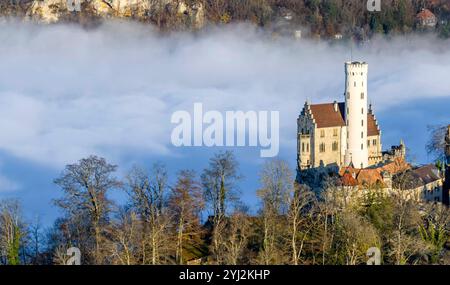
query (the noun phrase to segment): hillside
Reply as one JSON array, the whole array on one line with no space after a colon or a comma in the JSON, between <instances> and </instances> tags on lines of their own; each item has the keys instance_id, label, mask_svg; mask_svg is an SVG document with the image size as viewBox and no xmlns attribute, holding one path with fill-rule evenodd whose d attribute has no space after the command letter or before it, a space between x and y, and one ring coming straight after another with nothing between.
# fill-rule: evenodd
<instances>
[{"instance_id":1,"label":"hillside","mask_svg":"<svg viewBox=\"0 0 450 285\"><path fill-rule=\"evenodd\" d=\"M186 30L195 30L200 29L210 24L225 24L245 21L255 24L275 33L302 36L330 38L353 37L357 39L364 40L378 33L385 34L401 34L427 30L438 33L443 37L450 37L450 0L382 0L382 12L368 12L366 8L366 1L356 0L72 0L81 2L81 12L70 12L67 7L67 0L0 0L0 15L34 20L48 23L63 22L76 22L88 25L110 18L129 19L155 25L163 31ZM424 7L430 10L436 17L436 24L431 27L424 27L419 23L417 15Z\"/></svg>"}]
</instances>

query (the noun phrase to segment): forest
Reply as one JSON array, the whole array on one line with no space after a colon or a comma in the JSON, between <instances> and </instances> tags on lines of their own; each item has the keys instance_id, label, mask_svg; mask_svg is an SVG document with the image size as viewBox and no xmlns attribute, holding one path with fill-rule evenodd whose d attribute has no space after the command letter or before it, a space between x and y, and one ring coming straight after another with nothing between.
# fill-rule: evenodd
<instances>
[{"instance_id":1,"label":"forest","mask_svg":"<svg viewBox=\"0 0 450 285\"><path fill-rule=\"evenodd\" d=\"M295 265L357 265L366 263L368 249L375 247L381 251L382 264L449 264L449 239L450 217L448 208L439 203L421 204L401 198L401 187L392 195L385 195L376 187L359 199L346 200L346 193L336 179L328 178L321 193L314 193L306 186L295 183L294 174L283 160L268 160L260 169L260 186L257 192L260 207L254 213L240 200L239 182L242 178L235 155L229 151L215 153L199 176L191 170L180 171L170 186L167 168L162 163L155 163L149 172L135 165L121 181L116 176L117 166L109 163L103 158L94 155L67 166L54 181L62 195L52 203L63 213L50 228L43 228L38 221L24 220L19 200L0 200L0 265L37 265L66 264L69 258L67 249L75 247L81 251L81 264L146 265L175 264L272 265L286 264ZM123 203L111 200L108 195L115 189L126 192L128 199Z\"/></svg>"},{"instance_id":2,"label":"forest","mask_svg":"<svg viewBox=\"0 0 450 285\"><path fill-rule=\"evenodd\" d=\"M438 20L437 26L431 30L438 33L442 37L447 39L450 35L450 0L381 0L381 12L367 12L367 1L357 0L141 0L148 6L141 6L131 7L121 14L111 8L108 18L114 17L131 19L151 24L163 31L195 30L208 25L221 25L244 22L251 23L270 31L277 31L281 28L298 29L311 37L333 38L337 34L341 34L346 38L351 38L364 41L378 34L392 35L405 34L416 32L421 33L429 31L417 25L416 16L423 8L427 8L435 14ZM77 22L87 25L100 22L101 18L93 3L100 0L82 1L82 13L71 13L65 8L54 5L49 8L59 11L62 22ZM28 14L32 0L0 1L0 15L24 17ZM190 8L181 13L179 8L182 3ZM114 0L104 0L106 4ZM287 18L289 23L285 24Z\"/></svg>"}]
</instances>

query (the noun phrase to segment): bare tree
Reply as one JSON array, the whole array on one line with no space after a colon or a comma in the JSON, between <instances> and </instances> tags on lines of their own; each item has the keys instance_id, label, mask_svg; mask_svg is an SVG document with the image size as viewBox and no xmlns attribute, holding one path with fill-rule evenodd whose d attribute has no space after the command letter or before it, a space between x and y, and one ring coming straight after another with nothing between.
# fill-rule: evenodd
<instances>
[{"instance_id":1,"label":"bare tree","mask_svg":"<svg viewBox=\"0 0 450 285\"><path fill-rule=\"evenodd\" d=\"M260 175L260 179L262 186L258 191L258 195L262 202L262 208L261 212L263 223L263 241L262 248L260 252L260 256L262 263L266 265L273 264L279 264L284 261L283 253L281 249L283 246L280 241L284 238L281 228L282 224L286 222L284 217L288 214L289 207L289 203L294 192L293 176L292 172L286 162L279 160L272 160L265 163Z\"/></svg>"},{"instance_id":2,"label":"bare tree","mask_svg":"<svg viewBox=\"0 0 450 285\"><path fill-rule=\"evenodd\" d=\"M428 130L430 133L430 137L427 143L426 148L428 154L433 156L436 160L440 160L445 161L445 157L446 143L445 139L447 131L448 126L446 125L436 125L432 126L428 126Z\"/></svg>"},{"instance_id":3,"label":"bare tree","mask_svg":"<svg viewBox=\"0 0 450 285\"><path fill-rule=\"evenodd\" d=\"M228 265L237 265L246 259L249 259L245 251L248 244L248 240L250 235L251 227L250 217L246 213L245 209L238 209L227 219L227 224L225 230L225 237L223 243L223 248L222 252L224 259L224 263Z\"/></svg>"},{"instance_id":4,"label":"bare tree","mask_svg":"<svg viewBox=\"0 0 450 285\"><path fill-rule=\"evenodd\" d=\"M294 265L298 265L300 260L306 239L313 228L313 224L311 222L314 211L312 209L315 205L315 196L306 185L296 185L295 186L294 194L290 197L289 204L290 205L287 217L289 226L289 231L291 238L290 248L292 253L292 262Z\"/></svg>"},{"instance_id":5,"label":"bare tree","mask_svg":"<svg viewBox=\"0 0 450 285\"><path fill-rule=\"evenodd\" d=\"M120 183L116 178L112 176L116 170L117 166L107 163L105 159L95 156L91 156L82 160L75 164L67 165L61 176L54 181L64 191L64 196L60 199L55 200L55 204L65 211L68 217L75 217L85 215L89 220L89 226L93 233L94 240L93 251L93 260L96 265L102 263L101 248L101 244L104 227L108 224L108 215L110 211L111 203L107 196L108 191L114 188L120 187Z\"/></svg>"},{"instance_id":6,"label":"bare tree","mask_svg":"<svg viewBox=\"0 0 450 285\"><path fill-rule=\"evenodd\" d=\"M153 167L151 174L147 174L142 168L134 167L127 176L127 192L130 198L131 205L144 223L143 228L141 242L141 261L143 265L149 262L154 265L162 263L169 257L160 254L167 249L168 244L163 242L169 237L166 234L170 220L169 214L164 207L166 198L165 192L167 189L167 172L165 168L162 164L157 163ZM151 252L148 258L147 251Z\"/></svg>"},{"instance_id":7,"label":"bare tree","mask_svg":"<svg viewBox=\"0 0 450 285\"><path fill-rule=\"evenodd\" d=\"M140 239L141 224L136 214L136 213L122 209L118 214L118 218L112 224L109 230L109 234L111 239L110 248L111 256L114 264L129 265L138 264Z\"/></svg>"},{"instance_id":8,"label":"bare tree","mask_svg":"<svg viewBox=\"0 0 450 285\"><path fill-rule=\"evenodd\" d=\"M221 257L219 254L222 234L221 229L225 228L222 224L226 215L228 204L238 200L236 184L241 177L238 173L238 164L232 152L227 151L225 152L220 152L210 159L209 168L205 169L201 177L205 200L209 205L212 211L213 217L213 226L212 249L216 262L221 263Z\"/></svg>"}]
</instances>

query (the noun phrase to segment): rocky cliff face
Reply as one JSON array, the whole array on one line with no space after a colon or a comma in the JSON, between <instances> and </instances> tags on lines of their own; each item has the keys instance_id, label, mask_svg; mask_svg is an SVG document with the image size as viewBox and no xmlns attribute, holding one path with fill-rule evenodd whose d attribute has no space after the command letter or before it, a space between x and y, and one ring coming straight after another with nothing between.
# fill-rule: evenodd
<instances>
[{"instance_id":1,"label":"rocky cliff face","mask_svg":"<svg viewBox=\"0 0 450 285\"><path fill-rule=\"evenodd\" d=\"M205 25L205 13L203 5L199 2L188 0L165 0L161 1L151 0L30 0L25 4L15 7L10 7L8 16L16 16L23 13L24 17L28 20L40 21L46 23L55 23L79 16L90 16L102 19L115 18L130 18L144 22L153 21L168 21L167 15L172 16L172 22L198 29ZM22 13L18 13L20 9Z\"/></svg>"}]
</instances>

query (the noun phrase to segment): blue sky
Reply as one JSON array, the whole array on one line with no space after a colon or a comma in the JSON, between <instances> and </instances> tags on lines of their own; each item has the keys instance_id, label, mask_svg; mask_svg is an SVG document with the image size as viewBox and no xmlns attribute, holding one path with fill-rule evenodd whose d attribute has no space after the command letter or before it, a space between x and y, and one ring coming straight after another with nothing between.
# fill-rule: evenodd
<instances>
[{"instance_id":1,"label":"blue sky","mask_svg":"<svg viewBox=\"0 0 450 285\"><path fill-rule=\"evenodd\" d=\"M0 198L16 197L21 199L28 219L39 216L47 226L59 214L50 201L59 195L59 191L52 183L64 166L90 154L102 155L111 162L119 165L117 176L121 178L134 163L148 167L155 161L166 162L173 180L177 170L188 168L201 172L216 149L202 148L175 148L171 146L170 135L173 127L170 123L170 115L177 110L192 111L194 102L202 102L205 109L223 112L230 110L271 110L280 112L280 157L295 167L295 146L296 119L307 98L314 103L342 100L344 84L344 63L350 56L349 48L342 45L332 45L305 40L298 42L287 40L271 41L254 28L246 26L235 26L211 30L198 35L179 34L163 37L154 34L149 27L126 23L108 23L97 29L86 31L74 26L37 26L30 24L9 22L0 24L0 125L2 132L0 140ZM375 39L367 46L353 50L354 58L369 62L369 96L382 130L383 147L387 148L403 138L417 163L426 163L431 159L426 155L427 125L450 123L450 53L448 43L430 37L389 39ZM235 149L245 179L240 184L243 200L256 209L255 191L258 187L258 172L263 161L257 148ZM117 190L111 195L122 202L124 195Z\"/></svg>"}]
</instances>

